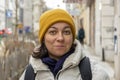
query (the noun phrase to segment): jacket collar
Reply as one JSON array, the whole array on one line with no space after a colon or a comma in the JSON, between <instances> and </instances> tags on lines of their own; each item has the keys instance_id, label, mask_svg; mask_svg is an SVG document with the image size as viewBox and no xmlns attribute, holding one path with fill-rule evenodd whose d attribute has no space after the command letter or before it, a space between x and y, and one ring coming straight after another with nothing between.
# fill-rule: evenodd
<instances>
[{"instance_id":1,"label":"jacket collar","mask_svg":"<svg viewBox=\"0 0 120 80\"><path fill-rule=\"evenodd\" d=\"M69 56L65 61L63 67L64 68L71 66L71 67L74 66L78 65L80 62L85 56L85 54L83 52L83 48L79 41L76 39L74 43L76 44L76 47L74 53Z\"/></svg>"},{"instance_id":2,"label":"jacket collar","mask_svg":"<svg viewBox=\"0 0 120 80\"><path fill-rule=\"evenodd\" d=\"M82 46L81 46L80 42L76 39L74 42L75 45L76 43L76 47L74 53L73 53L67 58L66 59L63 65L63 69L68 68L66 67L74 66L78 65L81 60L82 59L83 59L85 55L84 55ZM36 72L38 70L49 70L47 66L43 63L42 63L41 59L36 59L31 56L30 59L29 63L31 64L35 71Z\"/></svg>"}]
</instances>

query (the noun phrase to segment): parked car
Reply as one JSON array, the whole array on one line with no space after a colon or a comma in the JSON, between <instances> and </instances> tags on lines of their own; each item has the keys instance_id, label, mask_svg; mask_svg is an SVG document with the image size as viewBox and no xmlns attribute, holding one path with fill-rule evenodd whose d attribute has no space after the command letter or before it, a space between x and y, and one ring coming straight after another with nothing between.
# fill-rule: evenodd
<instances>
[{"instance_id":1,"label":"parked car","mask_svg":"<svg viewBox=\"0 0 120 80\"><path fill-rule=\"evenodd\" d=\"M1 29L0 32L0 36L4 37L8 35L12 34L12 29L10 28L4 28L6 29Z\"/></svg>"}]
</instances>

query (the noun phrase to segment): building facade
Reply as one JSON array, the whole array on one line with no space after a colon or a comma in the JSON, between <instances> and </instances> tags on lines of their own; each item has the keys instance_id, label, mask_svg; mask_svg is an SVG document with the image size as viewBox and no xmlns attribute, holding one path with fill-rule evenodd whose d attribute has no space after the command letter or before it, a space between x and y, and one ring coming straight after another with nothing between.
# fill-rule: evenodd
<instances>
[{"instance_id":1,"label":"building facade","mask_svg":"<svg viewBox=\"0 0 120 80\"><path fill-rule=\"evenodd\" d=\"M38 34L39 26L39 18L42 13L47 10L46 4L45 4L44 0L33 0L33 9L32 7L33 11L33 23L34 33L37 37Z\"/></svg>"},{"instance_id":2,"label":"building facade","mask_svg":"<svg viewBox=\"0 0 120 80\"><path fill-rule=\"evenodd\" d=\"M0 29L3 29L5 27L4 24L5 19L4 16L5 16L4 11L3 9L5 8L1 7L0 8L0 18L1 16L0 21Z\"/></svg>"},{"instance_id":3,"label":"building facade","mask_svg":"<svg viewBox=\"0 0 120 80\"><path fill-rule=\"evenodd\" d=\"M5 20L5 5L4 7L5 2L6 1L2 0L0 2L0 30L4 28L5 26L5 22L4 24Z\"/></svg>"},{"instance_id":4,"label":"building facade","mask_svg":"<svg viewBox=\"0 0 120 80\"><path fill-rule=\"evenodd\" d=\"M120 48L119 50L120 44L120 22L119 24L120 20L120 0L115 0L114 5L115 3L115 9L114 13L115 11L114 23L114 27L116 27L117 31L117 38L118 36L117 43L117 53L115 55L115 59L114 57L115 61L115 78L116 80L120 80L120 75L119 77L120 73Z\"/></svg>"},{"instance_id":5,"label":"building facade","mask_svg":"<svg viewBox=\"0 0 120 80\"><path fill-rule=\"evenodd\" d=\"M77 19L78 19L78 24L80 23L79 22L82 18L84 29L85 27L86 37L85 41L87 45L91 46L95 51L98 56L100 56L101 60L109 61L115 63L116 76L118 77L120 68L120 58L119 60L120 54L120 48L119 50L120 44L120 12L120 0L80 0L81 2L79 2L80 9L80 13ZM117 28L117 45L116 49L115 51L114 34L114 28ZM76 1L80 1L78 0L72 1L74 0L65 0L63 1L67 3L65 4L75 4L75 2ZM79 25L76 26L80 27L79 26ZM120 79L116 79L119 80L120 80ZM90 1L92 2L89 2Z\"/></svg>"}]
</instances>

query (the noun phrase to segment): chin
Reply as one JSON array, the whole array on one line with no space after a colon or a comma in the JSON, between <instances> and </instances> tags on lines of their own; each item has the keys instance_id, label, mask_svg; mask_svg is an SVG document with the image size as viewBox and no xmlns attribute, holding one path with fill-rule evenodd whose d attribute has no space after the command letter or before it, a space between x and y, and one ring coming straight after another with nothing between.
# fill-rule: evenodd
<instances>
[{"instance_id":1,"label":"chin","mask_svg":"<svg viewBox=\"0 0 120 80\"><path fill-rule=\"evenodd\" d=\"M67 52L55 52L57 56L62 56Z\"/></svg>"}]
</instances>

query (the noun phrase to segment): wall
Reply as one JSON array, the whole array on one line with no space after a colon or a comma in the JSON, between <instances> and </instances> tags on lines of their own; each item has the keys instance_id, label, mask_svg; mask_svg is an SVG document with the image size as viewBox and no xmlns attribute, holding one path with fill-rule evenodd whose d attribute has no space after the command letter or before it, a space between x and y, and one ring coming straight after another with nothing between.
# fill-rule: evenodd
<instances>
[{"instance_id":1,"label":"wall","mask_svg":"<svg viewBox=\"0 0 120 80\"><path fill-rule=\"evenodd\" d=\"M113 0L101 0L101 6L102 4L101 13L101 36L102 40L101 38L102 42L102 48L104 49L105 55L105 59L109 61L114 61L114 57L113 59L114 53L114 46L113 39L113 35L114 27L113 29L114 25L114 7L113 2L110 2Z\"/></svg>"},{"instance_id":2,"label":"wall","mask_svg":"<svg viewBox=\"0 0 120 80\"><path fill-rule=\"evenodd\" d=\"M23 18L24 22L22 23L24 23L24 27L28 26L32 28L32 0L24 0L24 9L23 14L24 12L23 16L24 20Z\"/></svg>"},{"instance_id":3,"label":"wall","mask_svg":"<svg viewBox=\"0 0 120 80\"><path fill-rule=\"evenodd\" d=\"M39 27L39 18L42 13L46 10L47 10L46 6L43 0L33 0L33 23L34 33L37 37L38 33Z\"/></svg>"},{"instance_id":4,"label":"wall","mask_svg":"<svg viewBox=\"0 0 120 80\"><path fill-rule=\"evenodd\" d=\"M115 0L115 5L116 3L115 8L115 22L114 26L118 29L117 30L118 35L117 33L118 39L118 45L117 43L118 47L117 51L118 49L117 53L116 53L114 58L115 62L115 78L116 80L120 80L120 75L119 77L120 73L120 48L119 50L120 46L120 22L119 24L120 20L120 0Z\"/></svg>"},{"instance_id":5,"label":"wall","mask_svg":"<svg viewBox=\"0 0 120 80\"><path fill-rule=\"evenodd\" d=\"M4 6L4 0L0 0L0 29L4 28L4 22L5 20L4 9L5 11Z\"/></svg>"}]
</instances>

